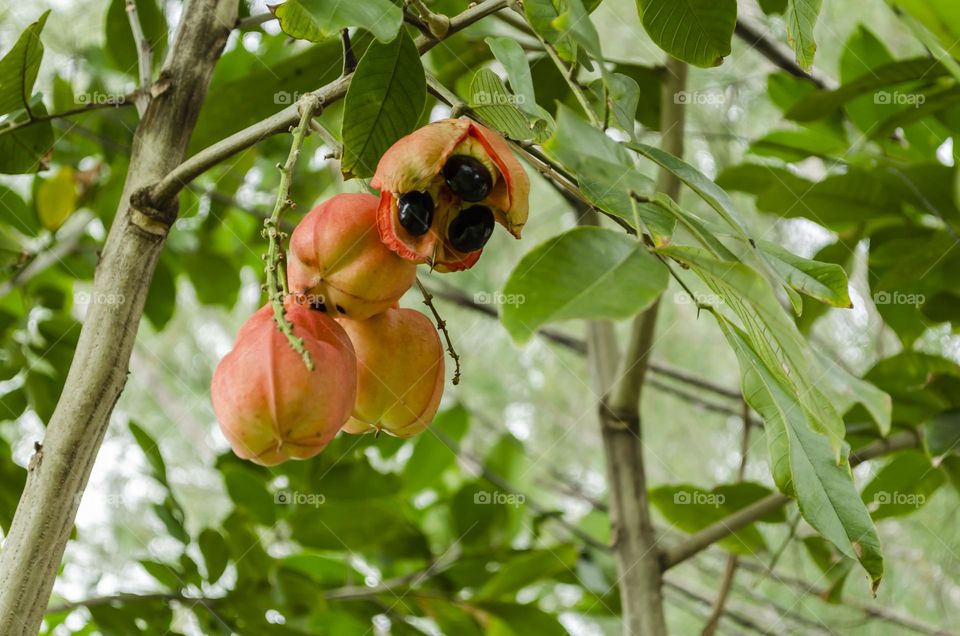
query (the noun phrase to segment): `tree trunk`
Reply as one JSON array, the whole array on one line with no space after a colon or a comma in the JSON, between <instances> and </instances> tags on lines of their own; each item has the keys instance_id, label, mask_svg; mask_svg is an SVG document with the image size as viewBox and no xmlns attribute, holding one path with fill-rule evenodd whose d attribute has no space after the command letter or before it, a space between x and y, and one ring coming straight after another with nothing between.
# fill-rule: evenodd
<instances>
[{"instance_id":1,"label":"tree trunk","mask_svg":"<svg viewBox=\"0 0 960 636\"><path fill-rule=\"evenodd\" d=\"M237 0L189 0L184 8L176 39L154 91L154 96L137 128L124 192L97 269L91 301L62 395L48 425L46 436L29 462L27 481L0 556L0 634L7 636L33 635L38 632L81 497L113 411L126 381L130 357L150 283L167 233L176 216L176 204L157 211L142 197L130 196L165 175L183 160L211 75L236 19ZM97 303L104 298L120 299L119 303Z\"/></svg>"},{"instance_id":2,"label":"tree trunk","mask_svg":"<svg viewBox=\"0 0 960 636\"><path fill-rule=\"evenodd\" d=\"M668 632L664 617L660 554L650 515L643 456L640 399L654 339L658 303L634 319L628 345L622 361L618 364L614 331L610 323L593 323L589 325L589 352L598 394L604 395L600 406L600 420L606 463L613 553L617 567L624 635L630 636L666 636ZM676 156L683 156L684 115L681 101L674 98L685 87L687 65L669 57L661 90L661 149ZM680 183L672 174L662 169L658 175L657 190L677 199Z\"/></svg>"}]
</instances>

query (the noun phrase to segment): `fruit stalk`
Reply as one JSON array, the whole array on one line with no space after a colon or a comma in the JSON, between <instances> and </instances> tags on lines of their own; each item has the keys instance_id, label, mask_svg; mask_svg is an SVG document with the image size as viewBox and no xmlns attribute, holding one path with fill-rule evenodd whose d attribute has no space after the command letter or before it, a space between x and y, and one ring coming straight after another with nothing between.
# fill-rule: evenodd
<instances>
[{"instance_id":1,"label":"fruit stalk","mask_svg":"<svg viewBox=\"0 0 960 636\"><path fill-rule=\"evenodd\" d=\"M280 171L280 181L276 203L269 218L265 219L263 235L268 241L268 251L265 257L266 292L274 312L274 320L279 331L284 334L293 350L300 354L307 369L311 371L315 368L313 360L302 339L294 334L292 325L286 318L284 300L289 294L286 276L285 251L281 242L285 236L280 230L281 213L296 206L290 198L293 172L300 155L301 149L314 114L320 107L320 101L313 93L307 93L300 101L301 116L298 124L291 130L293 137L290 151L284 164L277 164Z\"/></svg>"}]
</instances>

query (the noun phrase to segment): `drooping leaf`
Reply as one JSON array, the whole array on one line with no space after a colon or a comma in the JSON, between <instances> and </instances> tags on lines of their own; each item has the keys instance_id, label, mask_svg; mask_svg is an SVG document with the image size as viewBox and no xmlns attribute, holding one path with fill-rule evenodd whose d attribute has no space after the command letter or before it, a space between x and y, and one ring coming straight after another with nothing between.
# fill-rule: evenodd
<instances>
[{"instance_id":1,"label":"drooping leaf","mask_svg":"<svg viewBox=\"0 0 960 636\"><path fill-rule=\"evenodd\" d=\"M42 59L44 50L40 36L50 12L47 10L23 31L14 45L0 61L0 115L5 115L28 107L31 102L32 93ZM0 125L1 132L6 122Z\"/></svg>"},{"instance_id":2,"label":"drooping leaf","mask_svg":"<svg viewBox=\"0 0 960 636\"><path fill-rule=\"evenodd\" d=\"M403 17L400 7L388 0L365 0L361 2L353 0L287 0L281 4L267 6L278 19L282 30L293 38L319 42L337 36L341 29L354 26L363 28L371 32L380 41L386 43L394 38L402 25Z\"/></svg>"},{"instance_id":3,"label":"drooping leaf","mask_svg":"<svg viewBox=\"0 0 960 636\"><path fill-rule=\"evenodd\" d=\"M849 296L847 275L843 268L835 264L818 262L795 255L774 243L766 241L758 241L761 250L769 257L768 261L776 272L789 283L792 288L799 292L835 307L852 308L852 303Z\"/></svg>"},{"instance_id":4,"label":"drooping leaf","mask_svg":"<svg viewBox=\"0 0 960 636\"><path fill-rule=\"evenodd\" d=\"M363 178L372 176L380 157L393 143L416 127L426 100L426 80L419 54L407 31L401 30L393 40L385 44L376 42L370 45L359 63L345 98L342 138L344 145L342 167L344 174Z\"/></svg>"},{"instance_id":5,"label":"drooping leaf","mask_svg":"<svg viewBox=\"0 0 960 636\"><path fill-rule=\"evenodd\" d=\"M642 25L653 41L662 49L677 59L702 67L718 66L730 52L732 38L737 16L737 4L735 0L636 0Z\"/></svg>"},{"instance_id":6,"label":"drooping leaf","mask_svg":"<svg viewBox=\"0 0 960 636\"><path fill-rule=\"evenodd\" d=\"M650 306L666 288L668 271L637 241L622 233L604 229L583 227L571 230L547 241L526 254L511 274L504 288L504 295L517 301L503 306L501 320L513 337L520 342L527 341L537 328L551 322L574 319L625 319Z\"/></svg>"},{"instance_id":7,"label":"drooping leaf","mask_svg":"<svg viewBox=\"0 0 960 636\"><path fill-rule=\"evenodd\" d=\"M812 67L816 46L813 33L822 4L822 0L788 0L785 18L787 25L787 37L794 51L798 64L805 69Z\"/></svg>"}]
</instances>

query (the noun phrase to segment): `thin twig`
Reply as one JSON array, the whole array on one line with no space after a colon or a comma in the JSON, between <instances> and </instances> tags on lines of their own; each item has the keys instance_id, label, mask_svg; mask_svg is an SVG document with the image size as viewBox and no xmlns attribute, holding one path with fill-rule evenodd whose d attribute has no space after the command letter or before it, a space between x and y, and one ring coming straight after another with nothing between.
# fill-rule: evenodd
<instances>
[{"instance_id":1,"label":"thin twig","mask_svg":"<svg viewBox=\"0 0 960 636\"><path fill-rule=\"evenodd\" d=\"M781 69L792 75L809 81L821 89L828 89L827 82L815 75L806 71L796 63L792 55L785 50L781 45L769 39L755 27L746 23L742 18L736 21L735 34L748 45Z\"/></svg>"},{"instance_id":2,"label":"thin twig","mask_svg":"<svg viewBox=\"0 0 960 636\"><path fill-rule=\"evenodd\" d=\"M139 70L140 90L136 92L134 98L138 113L142 116L150 102L150 89L152 81L152 47L150 41L145 35L140 22L136 5L134 0L126 0L125 5L134 40L136 44Z\"/></svg>"},{"instance_id":3,"label":"thin twig","mask_svg":"<svg viewBox=\"0 0 960 636\"><path fill-rule=\"evenodd\" d=\"M421 282L419 278L416 280L417 286L423 297L423 302L431 311L435 319L437 327L443 335L447 345L447 352L453 360L455 364L455 369L452 381L452 385L458 385L461 377L460 358L455 349L446 326L446 323L441 316L433 303L433 296Z\"/></svg>"},{"instance_id":4,"label":"thin twig","mask_svg":"<svg viewBox=\"0 0 960 636\"><path fill-rule=\"evenodd\" d=\"M289 294L285 271L285 253L282 243L286 235L280 230L281 216L284 211L296 207L290 197L293 173L315 110L319 108L320 102L313 94L309 93L300 99L301 117L299 123L292 131L293 139L286 162L282 165L278 165L280 176L277 199L271 216L264 220L263 236L268 239L268 252L265 257L266 291L273 308L274 319L280 332L284 334L292 348L300 354L308 370L312 371L314 367L313 359L302 338L294 334L292 324L286 319L284 302Z\"/></svg>"}]
</instances>

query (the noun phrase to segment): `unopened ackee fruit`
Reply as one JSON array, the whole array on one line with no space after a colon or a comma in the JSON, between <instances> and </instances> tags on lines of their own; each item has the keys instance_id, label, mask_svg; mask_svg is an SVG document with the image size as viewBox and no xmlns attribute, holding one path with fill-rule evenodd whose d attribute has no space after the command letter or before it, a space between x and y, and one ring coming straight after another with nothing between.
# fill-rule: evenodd
<instances>
[{"instance_id":1,"label":"unopened ackee fruit","mask_svg":"<svg viewBox=\"0 0 960 636\"><path fill-rule=\"evenodd\" d=\"M493 220L499 223L518 239L528 216L529 180L521 165L511 152L505 140L496 133L468 119L445 119L427 125L399 140L382 156L370 185L381 190L377 222L381 240L392 250L404 258L418 263L430 263L436 270L444 272L467 269L476 263L493 229Z\"/></svg>"},{"instance_id":2,"label":"unopened ackee fruit","mask_svg":"<svg viewBox=\"0 0 960 636\"><path fill-rule=\"evenodd\" d=\"M409 289L416 277L416 264L401 258L382 243L376 227L378 197L368 194L338 194L311 210L299 223L291 236L288 275L289 288L294 295L333 316L361 320L381 312L392 305Z\"/></svg>"},{"instance_id":3,"label":"unopened ackee fruit","mask_svg":"<svg viewBox=\"0 0 960 636\"><path fill-rule=\"evenodd\" d=\"M398 437L409 437L425 429L434 418L441 400L444 384L444 353L436 328L424 314L414 310L393 308L365 321L340 320L354 345L357 354L358 384L357 400L351 420L343 427L349 433L363 433L382 429Z\"/></svg>"},{"instance_id":4,"label":"unopened ackee fruit","mask_svg":"<svg viewBox=\"0 0 960 636\"><path fill-rule=\"evenodd\" d=\"M289 304L285 316L312 356L314 371L308 370L300 354L296 352L274 323L272 306L267 305L254 314L239 331L233 350L221 360L214 373L211 390L214 410L222 431L239 457L264 465L274 465L289 459L305 459L318 454L333 438L348 419L355 403L357 384L357 364L353 347L344 329L327 315L304 306Z\"/></svg>"}]
</instances>

